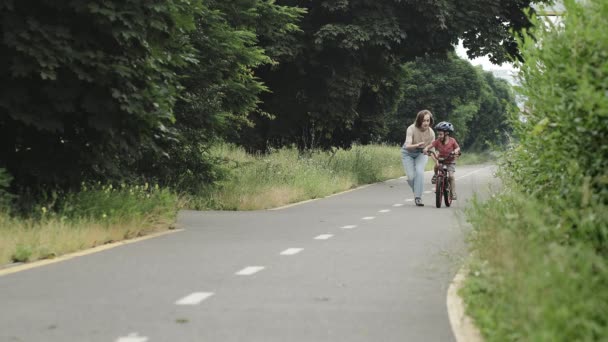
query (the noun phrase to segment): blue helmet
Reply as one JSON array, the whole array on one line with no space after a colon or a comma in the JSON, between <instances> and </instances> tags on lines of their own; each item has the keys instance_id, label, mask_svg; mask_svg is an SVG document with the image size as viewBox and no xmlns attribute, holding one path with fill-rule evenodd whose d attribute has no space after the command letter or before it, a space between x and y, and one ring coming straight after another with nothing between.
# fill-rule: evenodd
<instances>
[{"instance_id":1,"label":"blue helmet","mask_svg":"<svg viewBox=\"0 0 608 342\"><path fill-rule=\"evenodd\" d=\"M450 133L450 134L454 132L454 127L452 123L445 121L441 121L443 122L439 122L435 127L435 130L438 131L442 131Z\"/></svg>"}]
</instances>

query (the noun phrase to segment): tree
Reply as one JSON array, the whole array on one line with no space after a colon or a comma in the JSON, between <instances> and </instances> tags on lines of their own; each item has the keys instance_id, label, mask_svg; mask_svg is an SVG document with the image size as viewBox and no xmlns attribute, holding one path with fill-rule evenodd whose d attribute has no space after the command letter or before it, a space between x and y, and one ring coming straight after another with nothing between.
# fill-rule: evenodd
<instances>
[{"instance_id":1,"label":"tree","mask_svg":"<svg viewBox=\"0 0 608 342\"><path fill-rule=\"evenodd\" d=\"M495 61L506 61L509 55L518 55L511 45L511 27L515 33L530 25L523 13L529 7L530 1L503 0L499 6L490 0L425 2L350 0L282 0L277 3L293 6L298 5L307 9L308 13L303 19L301 26L303 33L297 43L297 54L290 60L278 65L259 68L257 73L273 93L262 95L262 109L276 116L276 121L263 116L256 117L256 128L247 132L240 141L243 145L262 150L271 145L297 144L300 148L342 146L348 146L354 141L365 141L383 133L385 113L399 101L400 81L395 78L403 63L425 55L445 55L460 38L464 38L465 44L475 54L490 53ZM487 29L494 24L500 28Z\"/></svg>"},{"instance_id":2,"label":"tree","mask_svg":"<svg viewBox=\"0 0 608 342\"><path fill-rule=\"evenodd\" d=\"M8 0L0 3L0 15L3 25L0 47L0 62L4 67L0 72L3 91L0 96L0 167L5 167L15 178L15 184L22 187L43 185L64 187L77 186L84 177L124 177L125 166L140 158L144 152L159 151L158 142L171 134L169 127L174 120L173 109L181 87L175 70L191 63L193 51L184 34L194 28L194 16L199 10L198 1L182 0L148 0L89 2L66 2L23 0L18 1Z\"/></svg>"},{"instance_id":3,"label":"tree","mask_svg":"<svg viewBox=\"0 0 608 342\"><path fill-rule=\"evenodd\" d=\"M482 74L483 79L478 111L474 117L474 119L469 121L468 130L470 133L464 141L464 145L469 149L476 150L485 150L489 145L498 146L505 146L508 142L508 138L512 131L511 125L509 122L509 113L515 106L514 94L512 88L509 83L505 80L494 77L493 73L480 70Z\"/></svg>"},{"instance_id":4,"label":"tree","mask_svg":"<svg viewBox=\"0 0 608 342\"><path fill-rule=\"evenodd\" d=\"M154 177L181 190L194 191L217 178L214 160L206 153L213 142L238 134L238 129L251 124L249 117L250 113L258 112L259 95L268 89L253 73L253 69L261 65L274 63L291 54L288 44L298 29L296 23L303 11L293 7L279 6L268 0L260 1L252 0L235 2L215 1L206 1L200 14L196 16L196 30L190 33L189 39L196 51L194 55L198 63L179 70L184 88L181 99L175 106L177 139L165 141L166 157L153 154L140 165L140 173Z\"/></svg>"},{"instance_id":5,"label":"tree","mask_svg":"<svg viewBox=\"0 0 608 342\"><path fill-rule=\"evenodd\" d=\"M406 128L414 122L417 112L423 109L428 109L433 113L436 122L447 120L453 123L456 128L456 135L461 143L467 135L469 123L477 113L479 108L479 98L483 81L475 68L467 61L459 58L453 53L447 58L438 58L426 57L417 59L404 65L403 93L403 100L399 103L398 110L387 115L387 124L388 128L387 141L398 143L404 141Z\"/></svg>"}]
</instances>

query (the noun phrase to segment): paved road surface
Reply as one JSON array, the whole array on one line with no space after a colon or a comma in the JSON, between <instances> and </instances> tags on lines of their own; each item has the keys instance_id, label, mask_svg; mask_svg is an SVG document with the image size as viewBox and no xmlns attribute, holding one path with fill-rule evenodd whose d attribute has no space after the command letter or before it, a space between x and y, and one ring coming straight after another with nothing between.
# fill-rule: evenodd
<instances>
[{"instance_id":1,"label":"paved road surface","mask_svg":"<svg viewBox=\"0 0 608 342\"><path fill-rule=\"evenodd\" d=\"M371 185L357 190L278 210L247 212L181 212L178 220L184 231L0 277L0 341L56 342L77 341L129 342L164 341L306 341L310 342L335 341L454 341L446 310L446 292L463 252L462 210L472 193L485 190L492 177L492 167L474 166L458 168L459 199L452 208L434 208L433 192L424 194L425 207L415 207L404 178ZM430 176L427 172L426 188L430 191Z\"/></svg>"}]
</instances>

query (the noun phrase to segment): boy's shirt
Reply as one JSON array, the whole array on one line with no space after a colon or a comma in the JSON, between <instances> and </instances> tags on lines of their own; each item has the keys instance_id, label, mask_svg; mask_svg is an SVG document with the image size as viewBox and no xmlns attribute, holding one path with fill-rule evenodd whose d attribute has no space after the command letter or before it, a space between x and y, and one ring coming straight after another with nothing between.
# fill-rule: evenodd
<instances>
[{"instance_id":1,"label":"boy's shirt","mask_svg":"<svg viewBox=\"0 0 608 342\"><path fill-rule=\"evenodd\" d=\"M449 154L458 148L459 146L455 138L449 137L449 141L445 144L439 139L434 140L431 146L435 148L438 152L438 156L445 159L445 163L454 163L455 157Z\"/></svg>"}]
</instances>

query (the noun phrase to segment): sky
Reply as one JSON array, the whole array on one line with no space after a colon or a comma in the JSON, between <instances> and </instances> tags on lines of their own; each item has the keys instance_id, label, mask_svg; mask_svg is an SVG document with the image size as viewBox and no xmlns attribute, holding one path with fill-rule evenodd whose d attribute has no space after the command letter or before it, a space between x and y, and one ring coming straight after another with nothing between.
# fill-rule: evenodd
<instances>
[{"instance_id":1,"label":"sky","mask_svg":"<svg viewBox=\"0 0 608 342\"><path fill-rule=\"evenodd\" d=\"M462 42L459 42L459 44L455 49L458 56L465 59L470 61L474 66L480 65L484 70L493 72L493 74L497 77L503 78L512 83L515 81L513 76L517 73L517 69L513 67L512 63L505 63L501 65L496 65L491 63L487 57L481 57L470 60L466 54L466 49L462 46ZM552 12L562 12L565 10L563 5L560 0L558 0L555 4L546 8L547 11Z\"/></svg>"},{"instance_id":2,"label":"sky","mask_svg":"<svg viewBox=\"0 0 608 342\"><path fill-rule=\"evenodd\" d=\"M515 80L513 76L518 70L510 63L504 63L500 65L493 64L490 62L488 57L481 57L473 59L469 59L466 53L466 49L463 47L460 41L459 44L455 49L458 56L469 61L472 65L476 66L480 65L484 70L489 71L493 73L495 77L503 78L513 84Z\"/></svg>"},{"instance_id":3,"label":"sky","mask_svg":"<svg viewBox=\"0 0 608 342\"><path fill-rule=\"evenodd\" d=\"M510 70L508 71L514 70L513 64L507 63L503 63L501 66L493 64L489 61L488 57L481 57L470 60L466 54L466 50L463 46L461 41L456 48L456 52L459 57L469 60L474 66L481 65L483 69L488 71L495 70Z\"/></svg>"}]
</instances>

